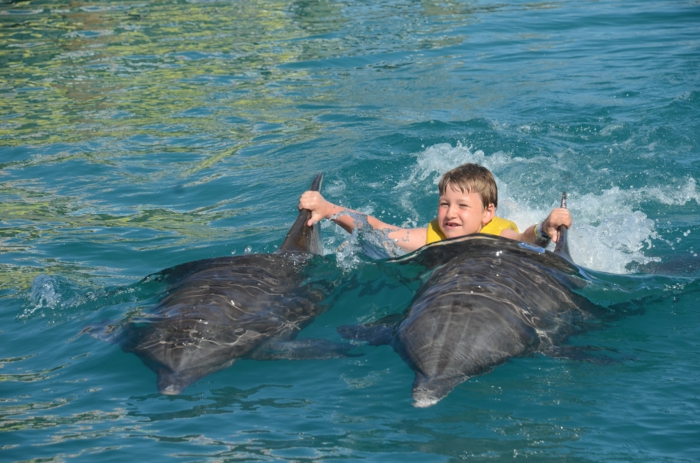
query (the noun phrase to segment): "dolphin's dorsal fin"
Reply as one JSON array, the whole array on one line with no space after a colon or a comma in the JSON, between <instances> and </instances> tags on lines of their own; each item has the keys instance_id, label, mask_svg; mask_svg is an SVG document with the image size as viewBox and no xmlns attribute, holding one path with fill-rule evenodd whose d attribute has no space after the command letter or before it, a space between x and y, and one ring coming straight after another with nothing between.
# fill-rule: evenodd
<instances>
[{"instance_id":1,"label":"dolphin's dorsal fin","mask_svg":"<svg viewBox=\"0 0 700 463\"><path fill-rule=\"evenodd\" d=\"M559 238L554 250L554 253L559 255L564 258L569 262L574 263L570 255L568 243L568 228L563 225L559 227ZM562 208L567 208L566 194L565 190L562 194L561 205Z\"/></svg>"},{"instance_id":2,"label":"dolphin's dorsal fin","mask_svg":"<svg viewBox=\"0 0 700 463\"><path fill-rule=\"evenodd\" d=\"M304 252L322 255L322 244L320 236L320 225L317 223L310 227L306 225L311 216L311 211L302 208L296 220L288 232L284 241L277 252ZM323 177L323 173L319 173L314 178L309 189L312 191L320 191L322 186Z\"/></svg>"}]
</instances>

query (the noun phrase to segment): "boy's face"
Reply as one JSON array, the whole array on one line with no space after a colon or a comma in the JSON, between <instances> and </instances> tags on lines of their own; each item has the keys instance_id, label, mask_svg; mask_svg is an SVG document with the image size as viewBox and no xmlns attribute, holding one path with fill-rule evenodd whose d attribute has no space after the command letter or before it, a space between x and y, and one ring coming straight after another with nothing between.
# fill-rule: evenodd
<instances>
[{"instance_id":1,"label":"boy's face","mask_svg":"<svg viewBox=\"0 0 700 463\"><path fill-rule=\"evenodd\" d=\"M438 215L438 225L447 238L453 238L479 232L483 226L489 222L493 217L495 212L495 208L492 203L488 207L484 207L481 197L478 193L465 193L458 189L454 188L449 183L444 194L439 196Z\"/></svg>"}]
</instances>

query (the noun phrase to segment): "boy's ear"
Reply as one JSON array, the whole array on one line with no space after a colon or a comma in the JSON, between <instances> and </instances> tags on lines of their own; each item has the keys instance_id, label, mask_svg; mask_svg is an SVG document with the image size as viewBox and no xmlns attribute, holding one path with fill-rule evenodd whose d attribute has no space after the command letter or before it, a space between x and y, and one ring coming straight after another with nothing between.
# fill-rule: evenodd
<instances>
[{"instance_id":1,"label":"boy's ear","mask_svg":"<svg viewBox=\"0 0 700 463\"><path fill-rule=\"evenodd\" d=\"M484 209L482 220L482 226L486 225L487 224L492 220L495 215L495 207L493 203L491 203L486 207Z\"/></svg>"}]
</instances>

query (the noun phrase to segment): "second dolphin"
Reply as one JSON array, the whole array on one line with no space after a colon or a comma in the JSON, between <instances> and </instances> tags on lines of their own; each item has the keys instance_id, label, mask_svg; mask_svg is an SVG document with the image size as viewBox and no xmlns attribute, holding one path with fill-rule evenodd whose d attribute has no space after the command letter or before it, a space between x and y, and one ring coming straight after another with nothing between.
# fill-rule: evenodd
<instances>
[{"instance_id":1,"label":"second dolphin","mask_svg":"<svg viewBox=\"0 0 700 463\"><path fill-rule=\"evenodd\" d=\"M147 279L164 280L169 286L167 292L154 309L144 316L129 320L122 329L113 334L97 333L92 329L93 335L119 343L124 351L133 353L157 374L157 386L160 393L172 395L181 393L186 387L204 376L228 367L240 358L273 359L327 358L346 356L353 346L317 339L295 339L298 332L326 309L323 301L327 295L323 285L307 282L307 267L322 250L318 225L306 227L311 212L302 209L279 249L274 254L257 254L209 259L182 264L154 275ZM311 186L312 190L320 191L323 175L318 173Z\"/></svg>"}]
</instances>

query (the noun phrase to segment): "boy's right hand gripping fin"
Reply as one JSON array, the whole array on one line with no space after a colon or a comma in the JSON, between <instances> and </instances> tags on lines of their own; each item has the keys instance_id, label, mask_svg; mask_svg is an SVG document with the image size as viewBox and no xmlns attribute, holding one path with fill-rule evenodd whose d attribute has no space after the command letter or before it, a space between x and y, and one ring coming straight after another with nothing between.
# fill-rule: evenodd
<instances>
[{"instance_id":1,"label":"boy's right hand gripping fin","mask_svg":"<svg viewBox=\"0 0 700 463\"><path fill-rule=\"evenodd\" d=\"M559 237L554 250L554 253L559 255L564 258L569 262L574 263L570 255L567 236L568 230L567 226L561 225L558 230L559 234ZM567 208L566 194L565 190L562 194L561 204L561 208Z\"/></svg>"}]
</instances>

